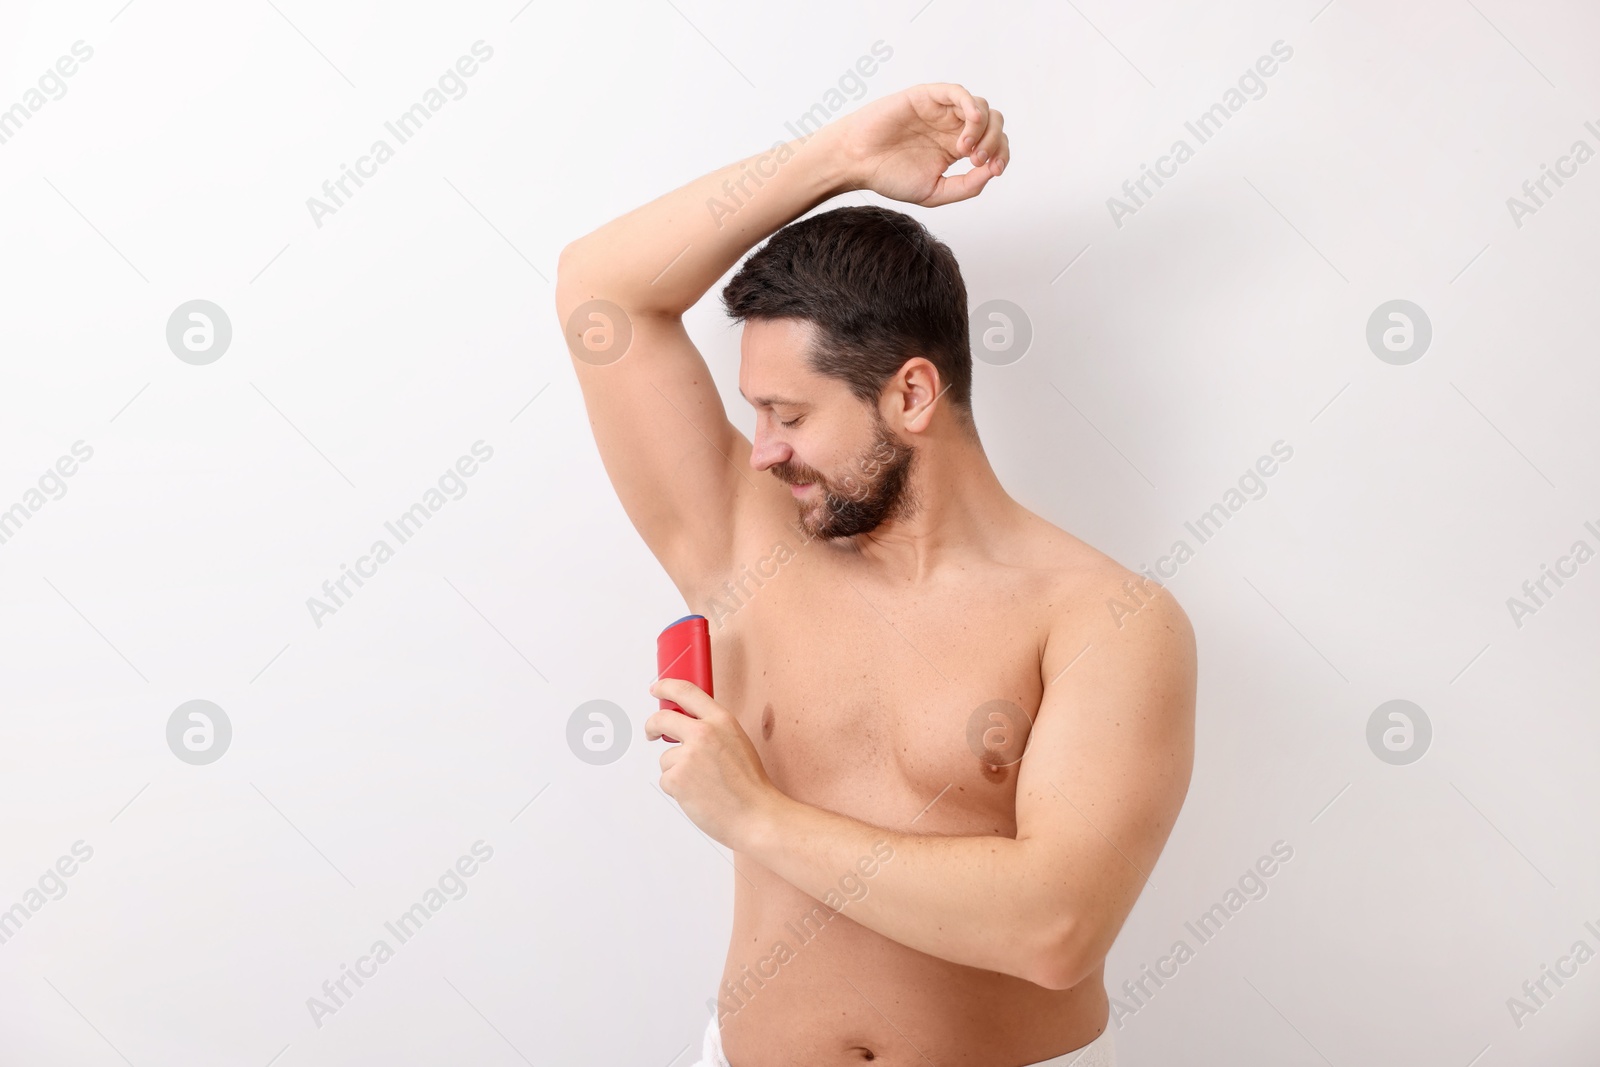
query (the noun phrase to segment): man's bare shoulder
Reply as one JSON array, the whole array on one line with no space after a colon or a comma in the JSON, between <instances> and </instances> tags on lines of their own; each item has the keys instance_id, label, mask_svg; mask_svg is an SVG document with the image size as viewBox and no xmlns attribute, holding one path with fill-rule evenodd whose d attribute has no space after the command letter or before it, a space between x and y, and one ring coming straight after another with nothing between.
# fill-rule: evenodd
<instances>
[{"instance_id":1,"label":"man's bare shoulder","mask_svg":"<svg viewBox=\"0 0 1600 1067\"><path fill-rule=\"evenodd\" d=\"M1040 590L1046 601L1050 630L1043 665L1047 682L1084 650L1096 644L1121 646L1120 655L1139 660L1162 659L1193 663L1195 637L1188 616L1172 592L1146 574L1130 569L1086 542L1029 511L1024 529L1032 566L1041 577Z\"/></svg>"}]
</instances>

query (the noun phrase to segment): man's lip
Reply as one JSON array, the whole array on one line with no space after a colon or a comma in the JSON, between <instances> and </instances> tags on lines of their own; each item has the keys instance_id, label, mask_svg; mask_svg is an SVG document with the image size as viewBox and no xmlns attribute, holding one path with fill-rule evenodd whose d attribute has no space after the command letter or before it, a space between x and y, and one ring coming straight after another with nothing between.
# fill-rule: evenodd
<instances>
[{"instance_id":1,"label":"man's lip","mask_svg":"<svg viewBox=\"0 0 1600 1067\"><path fill-rule=\"evenodd\" d=\"M790 483L791 493L797 496L801 494L810 487L813 483Z\"/></svg>"}]
</instances>

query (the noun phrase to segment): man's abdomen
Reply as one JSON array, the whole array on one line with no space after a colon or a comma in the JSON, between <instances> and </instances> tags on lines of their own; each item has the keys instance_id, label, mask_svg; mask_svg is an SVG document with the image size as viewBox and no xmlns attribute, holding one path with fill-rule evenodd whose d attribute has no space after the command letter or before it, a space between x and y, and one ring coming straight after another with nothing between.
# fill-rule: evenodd
<instances>
[{"instance_id":1,"label":"man's abdomen","mask_svg":"<svg viewBox=\"0 0 1600 1067\"><path fill-rule=\"evenodd\" d=\"M870 876L840 891L846 903L836 912L742 855L737 857L734 929L717 999L724 1051L732 1067L815 1067L872 1062L888 1067L935 1062L944 1067L1034 1063L1090 1042L1105 1024L1107 1005L1100 969L1071 990L1049 990L1016 977L944 961L889 940L849 919L851 894L871 893Z\"/></svg>"}]
</instances>

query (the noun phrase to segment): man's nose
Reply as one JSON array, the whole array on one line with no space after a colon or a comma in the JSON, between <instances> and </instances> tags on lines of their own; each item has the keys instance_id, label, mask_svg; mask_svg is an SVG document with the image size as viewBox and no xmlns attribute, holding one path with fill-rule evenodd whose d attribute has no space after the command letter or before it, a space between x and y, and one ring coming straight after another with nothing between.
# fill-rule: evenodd
<instances>
[{"instance_id":1,"label":"man's nose","mask_svg":"<svg viewBox=\"0 0 1600 1067\"><path fill-rule=\"evenodd\" d=\"M749 462L754 470L764 471L776 464L786 461L791 453L789 447L780 441L776 441L758 425Z\"/></svg>"}]
</instances>

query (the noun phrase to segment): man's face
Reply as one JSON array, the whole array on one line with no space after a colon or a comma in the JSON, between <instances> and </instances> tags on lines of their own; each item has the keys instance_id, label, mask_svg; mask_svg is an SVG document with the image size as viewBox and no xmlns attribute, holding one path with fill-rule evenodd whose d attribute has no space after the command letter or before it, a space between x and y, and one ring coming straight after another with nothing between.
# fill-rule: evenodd
<instances>
[{"instance_id":1,"label":"man's face","mask_svg":"<svg viewBox=\"0 0 1600 1067\"><path fill-rule=\"evenodd\" d=\"M878 409L857 399L843 382L812 372L805 358L813 327L799 320L748 321L743 333L740 391L756 407L757 425L750 463L756 470L770 470L795 496L799 523L810 537L842 538L871 531L887 520L908 517L916 508L908 480L916 450L898 441Z\"/></svg>"}]
</instances>

